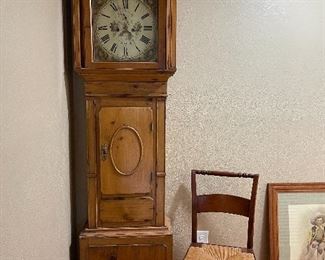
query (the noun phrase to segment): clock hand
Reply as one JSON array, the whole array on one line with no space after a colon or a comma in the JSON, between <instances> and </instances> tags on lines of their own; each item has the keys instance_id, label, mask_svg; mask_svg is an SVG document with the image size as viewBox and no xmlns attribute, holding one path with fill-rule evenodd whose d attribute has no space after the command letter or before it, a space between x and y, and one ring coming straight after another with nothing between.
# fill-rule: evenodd
<instances>
[{"instance_id":1,"label":"clock hand","mask_svg":"<svg viewBox=\"0 0 325 260\"><path fill-rule=\"evenodd\" d=\"M123 13L120 9L119 12L118 12L120 16L124 19L127 24L129 25L129 22L127 17L124 12Z\"/></svg>"},{"instance_id":2,"label":"clock hand","mask_svg":"<svg viewBox=\"0 0 325 260\"><path fill-rule=\"evenodd\" d=\"M141 52L139 48L137 46L134 39L132 37L132 41L134 45L140 54L140 52Z\"/></svg>"},{"instance_id":3,"label":"clock hand","mask_svg":"<svg viewBox=\"0 0 325 260\"><path fill-rule=\"evenodd\" d=\"M118 17L121 17L123 21L124 19L125 21L129 26L129 22L124 12L121 12L123 11L119 8L117 8L117 11L116 9Z\"/></svg>"}]
</instances>

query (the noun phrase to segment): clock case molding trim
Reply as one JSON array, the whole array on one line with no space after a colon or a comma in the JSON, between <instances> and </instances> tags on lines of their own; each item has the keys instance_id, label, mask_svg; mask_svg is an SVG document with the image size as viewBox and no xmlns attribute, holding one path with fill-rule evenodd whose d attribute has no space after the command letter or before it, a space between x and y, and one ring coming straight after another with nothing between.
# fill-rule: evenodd
<instances>
[{"instance_id":1,"label":"clock case molding trim","mask_svg":"<svg viewBox=\"0 0 325 260\"><path fill-rule=\"evenodd\" d=\"M169 77L175 73L176 69L176 0L160 0L158 8L158 62L94 62L90 56L93 56L92 43L92 25L91 9L89 0L73 0L73 22L74 70L83 77L85 81L119 80L123 76L123 81L167 81Z\"/></svg>"}]
</instances>

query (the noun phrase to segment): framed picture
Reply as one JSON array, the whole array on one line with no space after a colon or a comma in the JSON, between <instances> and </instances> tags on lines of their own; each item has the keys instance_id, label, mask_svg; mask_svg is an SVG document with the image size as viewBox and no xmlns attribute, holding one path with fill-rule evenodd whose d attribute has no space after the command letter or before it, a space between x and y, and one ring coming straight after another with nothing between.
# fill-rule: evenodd
<instances>
[{"instance_id":1,"label":"framed picture","mask_svg":"<svg viewBox=\"0 0 325 260\"><path fill-rule=\"evenodd\" d=\"M282 183L268 184L269 202L270 248L270 260L325 260L325 183L302 183L296 184Z\"/></svg>"}]
</instances>

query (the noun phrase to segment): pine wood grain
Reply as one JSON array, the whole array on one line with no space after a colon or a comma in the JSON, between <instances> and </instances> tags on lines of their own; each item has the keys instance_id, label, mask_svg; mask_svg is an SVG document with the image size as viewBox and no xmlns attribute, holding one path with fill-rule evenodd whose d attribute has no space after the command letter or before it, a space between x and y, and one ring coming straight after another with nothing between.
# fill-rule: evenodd
<instances>
[{"instance_id":1,"label":"pine wood grain","mask_svg":"<svg viewBox=\"0 0 325 260\"><path fill-rule=\"evenodd\" d=\"M102 200L100 203L100 221L103 223L107 222L117 224L126 222L150 222L145 224L150 225L153 218L153 214L154 212L153 207L154 205L152 197L141 197L139 198L129 198L121 200ZM139 226L142 223L138 223Z\"/></svg>"},{"instance_id":2,"label":"pine wood grain","mask_svg":"<svg viewBox=\"0 0 325 260\"><path fill-rule=\"evenodd\" d=\"M75 127L86 128L87 134L87 160L88 200L84 202L88 207L88 222L80 237L80 260L123 259L147 260L156 259L172 259L172 235L170 230L166 228L165 207L165 111L167 92L167 81L176 72L176 0L158 0L158 62L94 62L93 58L91 29L92 23L91 0L72 0L73 40L73 63L76 74L84 81L81 90L83 94L79 102L86 102L87 125L79 125ZM102 157L102 147L106 143L108 147L107 158Z\"/></svg>"},{"instance_id":3,"label":"pine wood grain","mask_svg":"<svg viewBox=\"0 0 325 260\"><path fill-rule=\"evenodd\" d=\"M141 231L134 230L122 231L124 230L116 231L117 230L109 231L110 230L102 231L85 231L80 234L80 260L105 260L109 259L122 260L151 260L155 259L164 260L168 260L172 259L172 235L169 228L159 230L151 229L144 229Z\"/></svg>"}]
</instances>

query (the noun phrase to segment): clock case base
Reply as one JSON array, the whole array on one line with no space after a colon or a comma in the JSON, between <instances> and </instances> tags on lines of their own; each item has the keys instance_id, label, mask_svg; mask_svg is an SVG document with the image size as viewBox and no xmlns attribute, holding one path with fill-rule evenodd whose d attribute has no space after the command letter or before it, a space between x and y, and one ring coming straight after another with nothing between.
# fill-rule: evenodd
<instances>
[{"instance_id":1,"label":"clock case base","mask_svg":"<svg viewBox=\"0 0 325 260\"><path fill-rule=\"evenodd\" d=\"M121 228L101 230L86 230L82 232L79 237L80 249L80 260L131 260L172 260L172 234L169 227L158 227L154 228Z\"/></svg>"}]
</instances>

